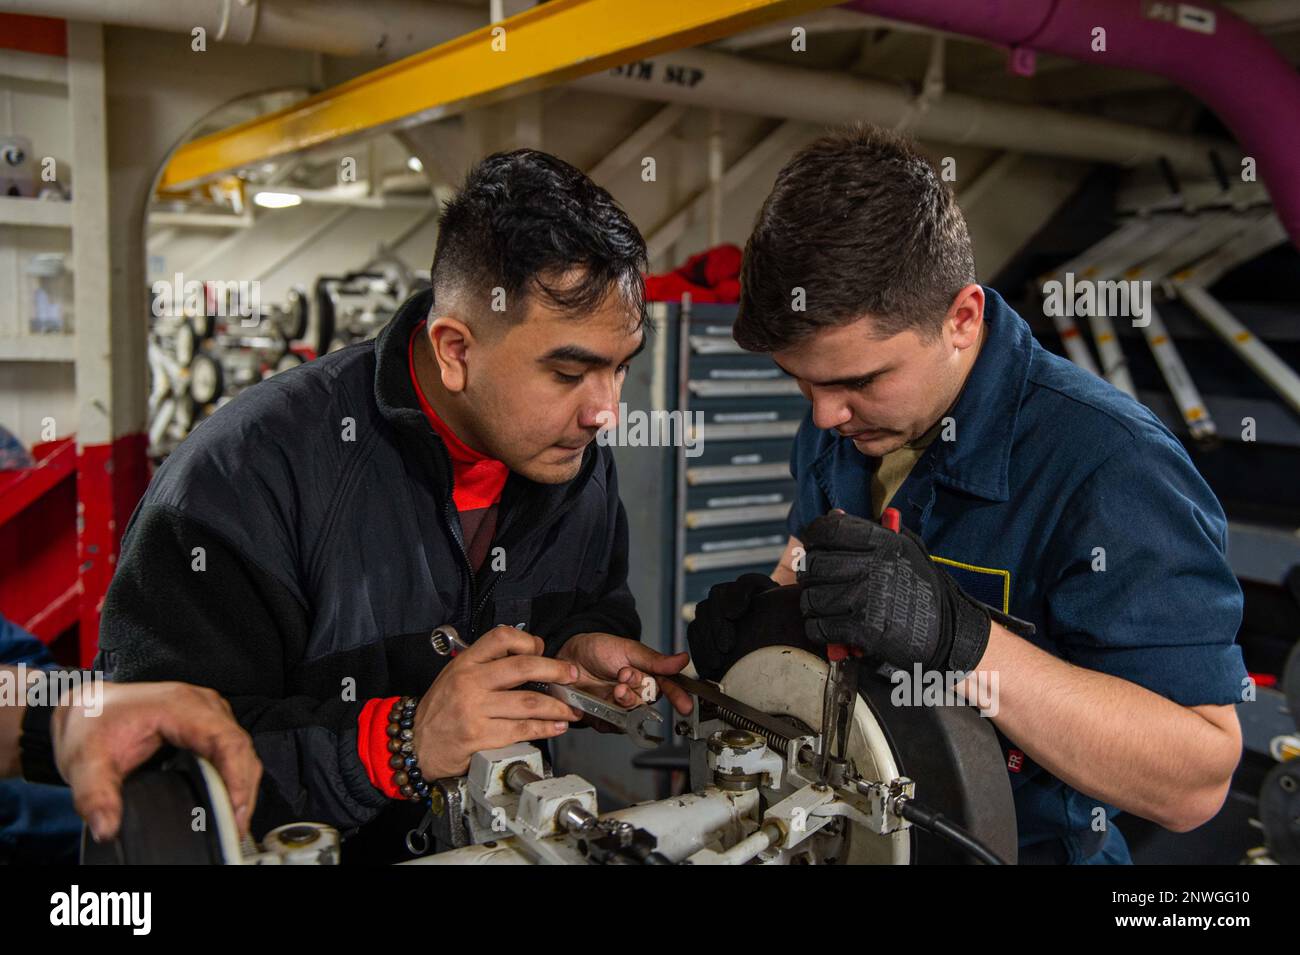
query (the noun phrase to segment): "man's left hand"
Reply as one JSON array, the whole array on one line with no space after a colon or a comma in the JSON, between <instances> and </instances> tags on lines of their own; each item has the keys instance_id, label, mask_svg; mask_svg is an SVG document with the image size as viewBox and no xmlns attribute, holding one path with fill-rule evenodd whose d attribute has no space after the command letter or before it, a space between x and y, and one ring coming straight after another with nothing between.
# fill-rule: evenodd
<instances>
[{"instance_id":1,"label":"man's left hand","mask_svg":"<svg viewBox=\"0 0 1300 955\"><path fill-rule=\"evenodd\" d=\"M674 683L655 679L660 676L671 676L681 671L690 659L687 653L665 656L634 640L600 632L579 633L568 639L557 654L557 658L574 663L579 667L579 678L574 687L630 708L643 702L642 689L648 680L654 680L679 713L688 714L692 707L690 695Z\"/></svg>"}]
</instances>

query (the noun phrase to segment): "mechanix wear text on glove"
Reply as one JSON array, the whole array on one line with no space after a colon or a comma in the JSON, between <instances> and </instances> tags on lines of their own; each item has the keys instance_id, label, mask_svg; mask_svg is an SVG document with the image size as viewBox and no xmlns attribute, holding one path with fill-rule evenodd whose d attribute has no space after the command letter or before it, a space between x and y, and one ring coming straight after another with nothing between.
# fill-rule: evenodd
<instances>
[{"instance_id":1,"label":"mechanix wear text on glove","mask_svg":"<svg viewBox=\"0 0 1300 955\"><path fill-rule=\"evenodd\" d=\"M798 574L806 634L815 644L842 643L861 649L866 658L907 668L917 662L930 669L972 671L985 653L993 618L1023 636L1033 632L1032 626L1002 614L967 596L944 570L931 560L923 542L905 527L897 534L874 522L839 512L812 520L800 537L806 552L806 567Z\"/></svg>"}]
</instances>

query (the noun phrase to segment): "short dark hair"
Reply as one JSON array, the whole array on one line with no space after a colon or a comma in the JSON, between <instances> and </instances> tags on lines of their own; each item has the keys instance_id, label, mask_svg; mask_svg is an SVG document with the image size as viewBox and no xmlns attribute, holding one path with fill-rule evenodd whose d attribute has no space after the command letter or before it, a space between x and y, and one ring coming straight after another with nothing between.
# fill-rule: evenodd
<instances>
[{"instance_id":1,"label":"short dark hair","mask_svg":"<svg viewBox=\"0 0 1300 955\"><path fill-rule=\"evenodd\" d=\"M526 311L522 304L529 295L541 296L550 306L578 313L598 307L612 290L624 296L638 326L644 322L646 247L640 232L610 195L575 167L550 154L528 148L489 155L471 168L460 191L443 205L431 274L435 302L445 304L468 296L485 307L473 307L474 314L493 315L487 305L493 288L504 288L506 308L501 314L510 323L521 321ZM557 280L574 267L583 269L580 280L564 283Z\"/></svg>"},{"instance_id":2,"label":"short dark hair","mask_svg":"<svg viewBox=\"0 0 1300 955\"><path fill-rule=\"evenodd\" d=\"M876 335L886 338L912 328L928 340L938 333L944 315L959 290L975 281L975 263L965 222L952 194L932 164L904 136L860 123L823 136L800 151L782 169L758 216L744 253L739 312L732 332L737 342L749 351L772 352L794 346L824 327L845 324L870 316ZM796 289L803 289L803 310L799 309Z\"/></svg>"}]
</instances>

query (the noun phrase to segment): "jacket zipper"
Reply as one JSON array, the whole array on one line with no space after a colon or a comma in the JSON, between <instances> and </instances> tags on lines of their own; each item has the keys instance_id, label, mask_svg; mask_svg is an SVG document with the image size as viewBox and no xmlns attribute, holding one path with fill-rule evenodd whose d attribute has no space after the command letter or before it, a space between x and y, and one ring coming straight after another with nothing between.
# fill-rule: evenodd
<instances>
[{"instance_id":1,"label":"jacket zipper","mask_svg":"<svg viewBox=\"0 0 1300 955\"><path fill-rule=\"evenodd\" d=\"M456 541L462 558L462 565L466 571L468 582L464 607L468 615L467 621L470 629L469 639L471 643L477 635L474 631L474 618L475 614L472 610L473 598L475 587L475 577L463 539L455 524L451 520L451 510L453 499L449 493L444 506L443 517L447 529Z\"/></svg>"}]
</instances>

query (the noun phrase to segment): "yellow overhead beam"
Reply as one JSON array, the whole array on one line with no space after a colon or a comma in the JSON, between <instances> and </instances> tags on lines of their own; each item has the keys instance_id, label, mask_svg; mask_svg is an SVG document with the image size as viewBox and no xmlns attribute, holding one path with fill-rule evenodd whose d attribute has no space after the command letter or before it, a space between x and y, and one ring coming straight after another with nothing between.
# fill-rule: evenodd
<instances>
[{"instance_id":1,"label":"yellow overhead beam","mask_svg":"<svg viewBox=\"0 0 1300 955\"><path fill-rule=\"evenodd\" d=\"M345 137L433 120L473 106L480 106L670 50L699 45L761 24L829 5L834 0L551 0L517 15L356 78L284 109L187 143L176 151L159 182L159 190L183 189L212 176Z\"/></svg>"}]
</instances>

